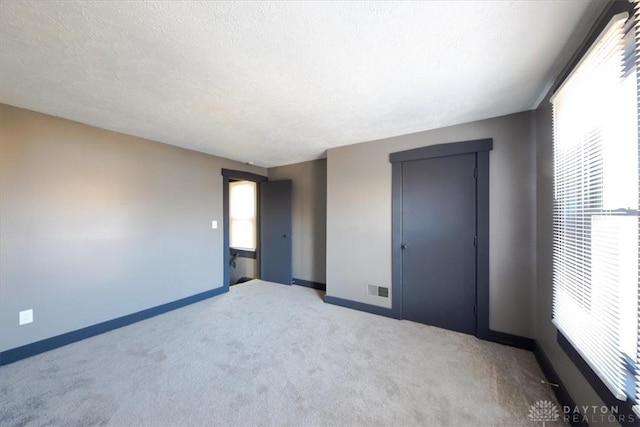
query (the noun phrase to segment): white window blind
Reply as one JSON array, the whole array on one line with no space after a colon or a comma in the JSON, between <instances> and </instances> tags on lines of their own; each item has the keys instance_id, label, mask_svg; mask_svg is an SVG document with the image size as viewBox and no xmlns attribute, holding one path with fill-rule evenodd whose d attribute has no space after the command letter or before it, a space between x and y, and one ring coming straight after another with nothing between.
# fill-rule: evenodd
<instances>
[{"instance_id":1,"label":"white window blind","mask_svg":"<svg viewBox=\"0 0 640 427\"><path fill-rule=\"evenodd\" d=\"M238 181L236 182L230 182L230 190L229 195L230 207L229 211L230 221L230 247L240 249L255 250L256 248L256 183L247 181Z\"/></svg>"},{"instance_id":2,"label":"white window blind","mask_svg":"<svg viewBox=\"0 0 640 427\"><path fill-rule=\"evenodd\" d=\"M632 54L637 50L633 32L629 33L629 17L626 13L615 16L553 96L554 172L553 323L590 366L617 399L626 400L628 391L625 383L630 376L627 360L638 363L638 83L635 65L629 66L628 41L632 41Z\"/></svg>"},{"instance_id":3,"label":"white window blind","mask_svg":"<svg viewBox=\"0 0 640 427\"><path fill-rule=\"evenodd\" d=\"M636 90L637 98L636 107L639 114L636 118L637 122L636 133L640 136L640 94L640 63L640 1L635 0L635 59L636 81ZM634 411L640 418L640 268L637 272L638 276L637 305L637 309L636 313L637 319L636 340L635 381L635 389L636 393ZM640 217L637 237L640 242ZM638 158L638 166L640 169L640 152ZM640 266L640 252L637 261ZM640 183L638 197L640 200Z\"/></svg>"}]
</instances>

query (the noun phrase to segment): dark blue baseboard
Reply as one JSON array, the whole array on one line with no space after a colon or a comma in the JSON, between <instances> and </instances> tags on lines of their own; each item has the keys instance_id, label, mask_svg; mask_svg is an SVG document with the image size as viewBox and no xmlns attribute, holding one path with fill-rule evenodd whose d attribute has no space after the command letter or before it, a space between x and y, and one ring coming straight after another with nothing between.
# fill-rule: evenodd
<instances>
[{"instance_id":1,"label":"dark blue baseboard","mask_svg":"<svg viewBox=\"0 0 640 427\"><path fill-rule=\"evenodd\" d=\"M535 347L535 341L529 338L510 334L489 329L484 333L480 333L476 336L481 339L497 343L527 350L534 351ZM325 303L331 304L353 309L396 319L400 319L399 314L394 310L389 308L385 308L368 304L325 295L324 299Z\"/></svg>"},{"instance_id":2,"label":"dark blue baseboard","mask_svg":"<svg viewBox=\"0 0 640 427\"><path fill-rule=\"evenodd\" d=\"M565 387L547 356L538 342L534 340L534 355L540 367L548 382L557 385L556 387L550 385L561 407L576 408L576 405ZM588 422L571 417L569 419L569 424L573 426L588 427ZM564 411L560 410L560 414Z\"/></svg>"},{"instance_id":3,"label":"dark blue baseboard","mask_svg":"<svg viewBox=\"0 0 640 427\"><path fill-rule=\"evenodd\" d=\"M143 320L216 296L229 291L228 285L219 288L207 291L178 300L147 309L77 330L73 331L15 348L0 352L0 365L4 365L60 347L128 325Z\"/></svg>"},{"instance_id":4,"label":"dark blue baseboard","mask_svg":"<svg viewBox=\"0 0 640 427\"><path fill-rule=\"evenodd\" d=\"M488 333L484 336L478 336L478 338L497 343L530 351L534 351L536 347L534 339L497 331L489 329Z\"/></svg>"},{"instance_id":5,"label":"dark blue baseboard","mask_svg":"<svg viewBox=\"0 0 640 427\"><path fill-rule=\"evenodd\" d=\"M324 302L335 305L353 309L366 312L391 318L398 319L397 314L391 309L368 304L325 295Z\"/></svg>"},{"instance_id":6,"label":"dark blue baseboard","mask_svg":"<svg viewBox=\"0 0 640 427\"><path fill-rule=\"evenodd\" d=\"M326 291L326 284L322 283L304 280L303 279L293 278L293 284L296 285L307 287L324 291Z\"/></svg>"}]
</instances>

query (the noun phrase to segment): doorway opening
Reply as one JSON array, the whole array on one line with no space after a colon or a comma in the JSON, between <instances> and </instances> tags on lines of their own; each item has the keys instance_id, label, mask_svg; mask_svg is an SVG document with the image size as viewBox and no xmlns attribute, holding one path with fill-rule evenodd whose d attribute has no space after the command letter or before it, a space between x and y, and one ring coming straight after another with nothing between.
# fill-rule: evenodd
<instances>
[{"instance_id":1,"label":"doorway opening","mask_svg":"<svg viewBox=\"0 0 640 427\"><path fill-rule=\"evenodd\" d=\"M292 285L292 246L291 242L292 222L292 180L270 181L264 176L242 171L222 169L223 183L223 252L224 256L223 275L223 287L227 290L231 286L254 278L287 285Z\"/></svg>"},{"instance_id":2,"label":"doorway opening","mask_svg":"<svg viewBox=\"0 0 640 427\"><path fill-rule=\"evenodd\" d=\"M227 289L231 286L255 278L260 278L260 259L259 255L260 235L260 198L260 183L267 181L267 177L243 171L222 169L223 183L223 226L224 230L223 245L224 260L223 271L223 286Z\"/></svg>"}]
</instances>

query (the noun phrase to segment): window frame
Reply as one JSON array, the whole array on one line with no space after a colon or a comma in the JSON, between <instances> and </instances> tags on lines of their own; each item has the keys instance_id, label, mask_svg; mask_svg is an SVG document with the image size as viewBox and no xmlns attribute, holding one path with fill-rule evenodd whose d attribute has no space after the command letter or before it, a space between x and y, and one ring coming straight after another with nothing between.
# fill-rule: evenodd
<instances>
[{"instance_id":1,"label":"window frame","mask_svg":"<svg viewBox=\"0 0 640 427\"><path fill-rule=\"evenodd\" d=\"M229 233L229 246L232 252L238 257L255 259L256 257L258 245L258 214L259 216L258 207L259 183L254 181L238 179L230 179L229 184L229 224L230 228ZM232 204L231 195L232 197L231 184L238 183L247 183L254 184L254 215L252 219L254 230L255 244L255 248L244 247L240 246L234 246L231 244L232 238L232 226L234 219L231 214Z\"/></svg>"},{"instance_id":2,"label":"window frame","mask_svg":"<svg viewBox=\"0 0 640 427\"><path fill-rule=\"evenodd\" d=\"M558 344L608 408L617 407L619 416L624 416L623 420L636 420L632 423L621 422L621 425L633 425L637 422L638 416L633 410L633 406L640 403L633 400L628 396L636 396L635 381L636 370L634 360L630 359L628 354L624 353L627 371L626 382L626 389L627 399L624 401L617 399L605 384L559 329L556 338ZM569 62L552 88L551 93L555 93L559 89L594 43L613 17L618 14L628 12L630 19L635 19L634 3L627 1L612 1L599 18L580 47ZM637 210L627 212L628 216L637 214ZM640 70L636 69L637 75L640 80ZM601 212L594 212L590 215L596 215Z\"/></svg>"}]
</instances>

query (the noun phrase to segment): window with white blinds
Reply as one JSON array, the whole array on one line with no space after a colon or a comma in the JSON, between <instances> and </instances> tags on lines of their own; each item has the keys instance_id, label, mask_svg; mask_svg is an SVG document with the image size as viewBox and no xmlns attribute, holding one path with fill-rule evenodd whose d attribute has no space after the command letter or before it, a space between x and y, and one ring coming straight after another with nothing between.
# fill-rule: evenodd
<instances>
[{"instance_id":1,"label":"window with white blinds","mask_svg":"<svg viewBox=\"0 0 640 427\"><path fill-rule=\"evenodd\" d=\"M257 242L257 205L256 201L257 187L255 182L243 181L236 181L229 184L229 199L230 247L235 249L256 250Z\"/></svg>"},{"instance_id":2,"label":"window with white blinds","mask_svg":"<svg viewBox=\"0 0 640 427\"><path fill-rule=\"evenodd\" d=\"M638 311L640 306L638 262L639 223L638 218L639 187L638 120L637 27L632 26L635 20L626 13L615 16L553 96L554 170L553 323L614 395L619 400L636 399L636 393L640 394L640 375L636 376L636 387L631 386L634 373L638 373L640 320Z\"/></svg>"},{"instance_id":3,"label":"window with white blinds","mask_svg":"<svg viewBox=\"0 0 640 427\"><path fill-rule=\"evenodd\" d=\"M635 0L635 23L634 27L635 33L635 43L633 43L634 48L636 79L636 106L637 110L636 123L636 136L640 139L640 0ZM637 283L636 338L635 383L635 402L634 411L640 418L640 268L636 270L637 278ZM638 232L635 237L640 241L640 219L638 219ZM640 170L640 152L638 158L638 167ZM640 252L636 262L640 265ZM640 199L640 185L639 183L638 194L638 199Z\"/></svg>"}]
</instances>

